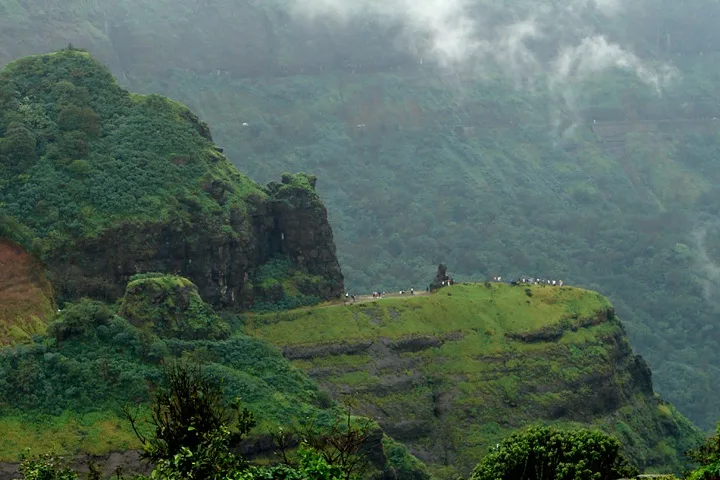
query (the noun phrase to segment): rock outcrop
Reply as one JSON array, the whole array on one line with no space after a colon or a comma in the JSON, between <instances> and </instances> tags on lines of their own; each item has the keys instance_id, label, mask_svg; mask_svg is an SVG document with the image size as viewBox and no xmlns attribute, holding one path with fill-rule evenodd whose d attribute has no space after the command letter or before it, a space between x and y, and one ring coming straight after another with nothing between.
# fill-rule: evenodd
<instances>
[{"instance_id":1,"label":"rock outcrop","mask_svg":"<svg viewBox=\"0 0 720 480\"><path fill-rule=\"evenodd\" d=\"M26 58L8 65L0 75L0 110L14 113L0 117L0 204L0 237L19 238L25 248L34 250L44 263L60 302L86 297L113 301L121 297L130 276L145 272L175 273L191 279L203 297L216 306L238 310L281 301L290 306L296 296L305 304L340 296L344 286L326 210L315 190L315 176L283 174L282 182L263 187L238 172L213 143L209 128L184 106L156 95L144 96L131 94L119 88L108 71L83 51L65 50L51 54ZM259 270L270 260L290 262L275 285L261 285Z\"/></svg>"},{"instance_id":2,"label":"rock outcrop","mask_svg":"<svg viewBox=\"0 0 720 480\"><path fill-rule=\"evenodd\" d=\"M344 289L344 285L326 209L315 192L314 185L302 179L312 178L302 174L283 176L283 184L271 184L267 197L256 196L248 199L248 211L231 210L227 224L216 218L199 216L186 220L180 216L161 222L127 222L110 228L95 238L81 238L74 242L56 245L46 259L50 277L64 299L72 299L85 296L112 301L122 296L125 285L133 275L144 272L169 272L189 278L196 284L202 296L218 308L245 309L266 298L267 292L251 283L251 278L258 268L275 256L286 256L298 269L309 274L312 281L300 282L296 287L300 293L326 299L338 297Z\"/></svg>"},{"instance_id":3,"label":"rock outcrop","mask_svg":"<svg viewBox=\"0 0 720 480\"><path fill-rule=\"evenodd\" d=\"M172 337L193 340L226 338L230 332L230 325L214 312L211 307L202 300L195 285L187 279L179 276L159 274L143 274L133 277L127 287L119 313L138 328L149 330L161 337Z\"/></svg>"}]
</instances>

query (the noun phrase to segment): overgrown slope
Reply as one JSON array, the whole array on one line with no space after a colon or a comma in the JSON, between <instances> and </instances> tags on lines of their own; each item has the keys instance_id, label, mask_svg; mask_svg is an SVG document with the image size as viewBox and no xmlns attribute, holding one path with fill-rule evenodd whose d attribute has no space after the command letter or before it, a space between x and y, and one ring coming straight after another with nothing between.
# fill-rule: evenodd
<instances>
[{"instance_id":1,"label":"overgrown slope","mask_svg":"<svg viewBox=\"0 0 720 480\"><path fill-rule=\"evenodd\" d=\"M239 325L235 315L219 315L197 296L197 288L187 279L171 275L141 274L132 279L119 307L85 299L66 306L51 325L47 336L38 336L33 343L0 350L0 462L16 462L21 454L57 453L62 455L99 454L141 448L121 410L124 405L139 404L141 420L147 417L146 407L152 391L163 383L162 362L180 361L198 363L209 377L221 382L228 399L238 397L256 416L258 423L244 449L249 454L276 461L268 434L281 426L285 428L309 422L316 425L330 425L344 413L300 371L291 366L275 348L242 334L230 335L231 328ZM378 443L373 445L375 468L396 470L400 478L425 478L424 466L409 455L404 447L379 432Z\"/></svg>"},{"instance_id":2,"label":"overgrown slope","mask_svg":"<svg viewBox=\"0 0 720 480\"><path fill-rule=\"evenodd\" d=\"M449 478L469 472L482 455L513 430L534 422L593 425L617 435L633 460L644 470L679 470L684 463L683 453L700 439L699 431L684 417L654 394L650 371L642 358L633 354L622 327L607 299L596 293L572 287L516 286L497 284L464 284L443 288L429 296L397 298L248 317L245 330L251 336L266 339L282 347L285 356L336 395L351 395L360 400L363 412L378 420L384 429L411 447L411 451L427 462L439 476Z\"/></svg>"},{"instance_id":3,"label":"overgrown slope","mask_svg":"<svg viewBox=\"0 0 720 480\"><path fill-rule=\"evenodd\" d=\"M84 51L64 50L56 53L17 60L3 69L0 80L0 235L13 239L38 256L48 267L49 276L62 301L87 296L111 300L119 297L129 276L140 271L182 272L192 278L212 303L235 309L252 307L255 302L273 303L291 297L310 303L337 296L343 289L343 280L335 254L335 245L324 207L315 191L315 176L283 174L281 182L262 187L236 170L213 143L208 127L182 105L157 95L145 96L131 94L119 87L108 70ZM259 268L272 259L286 260L287 288L271 292L251 282L259 275Z\"/></svg>"}]
</instances>

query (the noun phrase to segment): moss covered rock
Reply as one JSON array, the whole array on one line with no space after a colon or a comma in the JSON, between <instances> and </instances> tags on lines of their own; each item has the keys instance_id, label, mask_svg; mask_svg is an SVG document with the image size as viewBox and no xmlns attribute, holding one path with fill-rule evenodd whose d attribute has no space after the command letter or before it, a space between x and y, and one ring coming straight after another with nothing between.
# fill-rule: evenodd
<instances>
[{"instance_id":1,"label":"moss covered rock","mask_svg":"<svg viewBox=\"0 0 720 480\"><path fill-rule=\"evenodd\" d=\"M141 329L148 329L162 337L172 337L186 339L216 339L228 337L230 329L229 324L216 314L211 307L202 300L195 285L189 280L181 276L158 274L141 274L133 277L127 287L119 314Z\"/></svg>"},{"instance_id":2,"label":"moss covered rock","mask_svg":"<svg viewBox=\"0 0 720 480\"><path fill-rule=\"evenodd\" d=\"M274 255L285 255L297 271L326 279L322 282L306 282L295 287L304 295L326 300L339 295L344 288L327 213L314 188L315 180L308 175L285 175L280 188L263 187L237 171L214 144L208 127L183 105L156 95L134 95L120 88L108 70L84 52L73 49L19 60L8 65L0 74L0 217L4 226L0 236L17 237L26 248L31 249L47 264L49 276L63 302L85 296L105 300L119 299L130 276L143 271L176 272L192 280L209 303L238 310L266 300L247 280Z\"/></svg>"},{"instance_id":3,"label":"moss covered rock","mask_svg":"<svg viewBox=\"0 0 720 480\"><path fill-rule=\"evenodd\" d=\"M622 326L608 300L597 293L577 288L536 286L520 287L490 283L453 285L433 294L391 298L305 310L251 316L245 326L248 333L282 346L285 355L336 396L353 395L360 403L362 413L375 418L392 437L403 442L442 479L468 474L479 460L506 436L520 428L536 422L561 426L596 426L619 437L627 454L642 470L679 471L683 466L683 453L702 437L695 426L653 393L651 373L642 358L633 353Z\"/></svg>"}]
</instances>

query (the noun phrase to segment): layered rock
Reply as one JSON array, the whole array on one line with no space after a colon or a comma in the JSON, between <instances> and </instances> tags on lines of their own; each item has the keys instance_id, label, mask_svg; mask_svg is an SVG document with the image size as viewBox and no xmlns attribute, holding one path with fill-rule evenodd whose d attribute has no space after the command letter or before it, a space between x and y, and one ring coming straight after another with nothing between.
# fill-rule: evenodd
<instances>
[{"instance_id":1,"label":"layered rock","mask_svg":"<svg viewBox=\"0 0 720 480\"><path fill-rule=\"evenodd\" d=\"M298 268L317 278L315 282L305 282L297 285L298 291L324 299L338 297L343 290L343 279L326 210L314 189L314 182L302 181L307 175L284 175L282 184L271 184L268 197L254 196L249 198L247 213L237 209L231 211L227 223L202 216L193 217L188 221L180 216L161 222L128 222L109 228L96 238L80 238L75 242L57 245L46 259L51 279L63 296L69 299L86 296L108 300L122 297L125 285L133 275L144 272L170 272L187 277L197 285L202 296L214 305L226 308L245 309L268 294L263 289L252 284L251 277L258 268L275 256L286 256Z\"/></svg>"},{"instance_id":2,"label":"layered rock","mask_svg":"<svg viewBox=\"0 0 720 480\"><path fill-rule=\"evenodd\" d=\"M389 299L257 318L247 325L248 332L282 346L285 355L336 396L353 395L361 412L375 419L390 435L406 444L414 454L432 466L438 476L446 478L467 474L487 451L514 430L535 422L598 426L618 436L640 468L681 469L683 454L699 436L691 423L653 393L651 373L643 359L632 352L623 328L608 301L598 294L576 288L539 286L521 287L490 283L483 285L456 285L440 289L432 295Z\"/></svg>"}]
</instances>

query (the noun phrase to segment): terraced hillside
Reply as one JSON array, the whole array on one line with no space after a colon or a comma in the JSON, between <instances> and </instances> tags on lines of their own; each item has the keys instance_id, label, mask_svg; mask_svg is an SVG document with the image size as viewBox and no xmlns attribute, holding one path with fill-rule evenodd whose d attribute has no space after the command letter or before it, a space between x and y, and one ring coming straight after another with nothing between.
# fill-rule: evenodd
<instances>
[{"instance_id":1,"label":"terraced hillside","mask_svg":"<svg viewBox=\"0 0 720 480\"><path fill-rule=\"evenodd\" d=\"M682 462L682 454L698 437L694 426L653 392L651 373L643 359L632 352L622 326L606 298L594 292L572 287L519 286L486 283L457 285L441 289L432 295L386 299L358 304L330 306L248 317L244 329L249 335L268 340L283 348L283 354L336 396L354 396L360 403L362 412L376 419L387 431L410 446L411 451L430 464L437 475L444 478L468 473L480 457L511 431L532 422L595 425L620 437L634 460L644 469L678 469Z\"/></svg>"}]
</instances>

